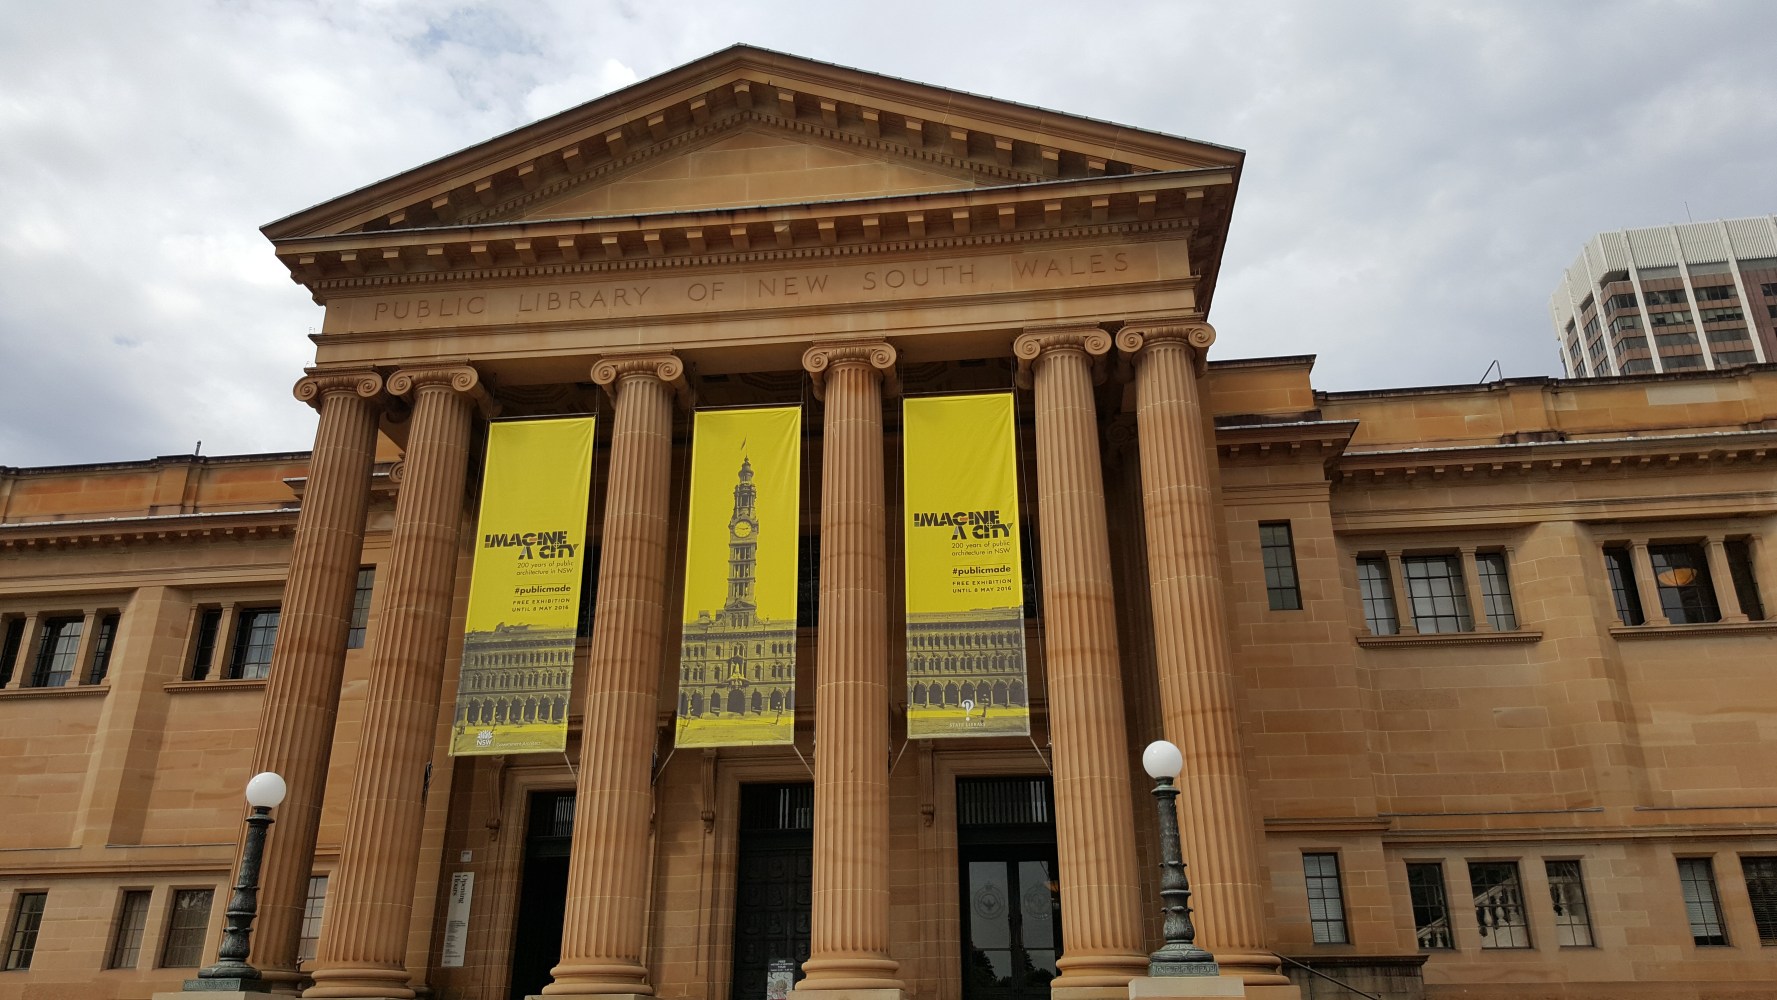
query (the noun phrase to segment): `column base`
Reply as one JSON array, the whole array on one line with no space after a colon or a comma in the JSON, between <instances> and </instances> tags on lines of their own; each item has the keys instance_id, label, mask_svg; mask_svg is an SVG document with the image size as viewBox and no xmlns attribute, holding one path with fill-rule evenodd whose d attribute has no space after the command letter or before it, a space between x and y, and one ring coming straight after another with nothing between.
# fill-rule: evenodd
<instances>
[{"instance_id":1,"label":"column base","mask_svg":"<svg viewBox=\"0 0 1777 1000\"><path fill-rule=\"evenodd\" d=\"M1177 976L1155 977L1142 976L1130 980L1127 992L1128 1000L1164 1000L1168 998L1224 997L1252 997L1242 979L1236 976Z\"/></svg>"},{"instance_id":2,"label":"column base","mask_svg":"<svg viewBox=\"0 0 1777 1000\"><path fill-rule=\"evenodd\" d=\"M599 1000L659 1000L652 993L646 994L630 992L623 993L607 993L585 994L590 997L595 997ZM562 995L535 994L526 996L526 1000L562 1000Z\"/></svg>"},{"instance_id":3,"label":"column base","mask_svg":"<svg viewBox=\"0 0 1777 1000\"><path fill-rule=\"evenodd\" d=\"M891 988L850 988L828 989L804 989L799 987L788 992L787 1000L905 1000L906 994L904 990Z\"/></svg>"},{"instance_id":4,"label":"column base","mask_svg":"<svg viewBox=\"0 0 1777 1000\"><path fill-rule=\"evenodd\" d=\"M179 992L159 992L152 994L152 1000L217 1000L271 1000L275 995L263 989L189 989Z\"/></svg>"}]
</instances>

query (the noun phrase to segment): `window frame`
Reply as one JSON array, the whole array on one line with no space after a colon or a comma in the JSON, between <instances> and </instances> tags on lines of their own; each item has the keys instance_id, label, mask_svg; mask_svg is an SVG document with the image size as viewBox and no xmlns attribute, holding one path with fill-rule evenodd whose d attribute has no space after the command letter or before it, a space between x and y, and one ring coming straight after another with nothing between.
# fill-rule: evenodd
<instances>
[{"instance_id":1,"label":"window frame","mask_svg":"<svg viewBox=\"0 0 1777 1000\"><path fill-rule=\"evenodd\" d=\"M238 608L235 613L234 629L224 679L233 680L263 680L269 676L277 636L281 622L281 605L270 604ZM271 619L269 627L262 630L261 623L266 617ZM262 634L265 641L259 641Z\"/></svg>"},{"instance_id":2,"label":"window frame","mask_svg":"<svg viewBox=\"0 0 1777 1000\"><path fill-rule=\"evenodd\" d=\"M1647 549L1657 595L1663 614L1671 624L1711 624L1722 620L1721 606L1709 565L1707 541L1661 541L1648 544ZM1680 555L1693 562L1689 566L1673 558Z\"/></svg>"},{"instance_id":3,"label":"window frame","mask_svg":"<svg viewBox=\"0 0 1777 1000\"><path fill-rule=\"evenodd\" d=\"M1261 559L1266 588L1268 607L1271 611L1303 611L1299 572L1293 546L1293 530L1289 519L1258 522Z\"/></svg>"},{"instance_id":4,"label":"window frame","mask_svg":"<svg viewBox=\"0 0 1777 1000\"><path fill-rule=\"evenodd\" d=\"M1454 913L1450 905L1442 860L1405 862L1410 911L1414 922L1417 948L1423 951L1454 951L1457 947L1454 923ZM1435 881L1415 880L1416 870L1422 873L1428 870L1435 871ZM1436 939L1438 921L1443 923L1441 944L1427 944L1428 934ZM1435 890L1436 900L1422 900L1420 889ZM1428 921L1421 921L1422 910L1429 917L1434 909L1442 914Z\"/></svg>"},{"instance_id":5,"label":"window frame","mask_svg":"<svg viewBox=\"0 0 1777 1000\"><path fill-rule=\"evenodd\" d=\"M1463 552L1404 552L1400 559L1402 584L1415 630L1421 635L1475 632L1472 598L1468 592ZM1435 567L1443 569L1443 573L1434 575L1425 571ZM1442 602L1447 602L1451 610L1446 612L1440 610ZM1449 593L1439 593L1440 585L1448 588Z\"/></svg>"},{"instance_id":6,"label":"window frame","mask_svg":"<svg viewBox=\"0 0 1777 1000\"><path fill-rule=\"evenodd\" d=\"M1467 860L1470 888L1483 950L1531 950L1535 948L1524 892L1524 884L1519 859L1480 858ZM1481 872L1488 869L1509 870L1509 878L1481 887ZM1483 903L1483 896L1509 885L1511 889L1504 903ZM1486 918L1483 914L1484 908L1490 908L1496 914L1502 912L1513 919ZM1502 937L1502 931L1509 931L1509 940Z\"/></svg>"},{"instance_id":7,"label":"window frame","mask_svg":"<svg viewBox=\"0 0 1777 1000\"><path fill-rule=\"evenodd\" d=\"M317 957L318 945L326 914L326 901L331 882L330 872L314 872L308 880L301 923L297 956L299 966L306 962L311 962ZM320 882L320 894L316 894L316 882Z\"/></svg>"},{"instance_id":8,"label":"window frame","mask_svg":"<svg viewBox=\"0 0 1777 1000\"><path fill-rule=\"evenodd\" d=\"M1348 945L1352 943L1343 895L1342 871L1338 851L1303 851L1302 856L1306 898L1313 942L1316 946L1329 945ZM1311 868L1311 859L1318 861L1331 858L1331 871L1316 871ZM1316 915L1317 907L1325 914L1330 903L1337 915ZM1323 932L1328 936L1323 940Z\"/></svg>"},{"instance_id":9,"label":"window frame","mask_svg":"<svg viewBox=\"0 0 1777 1000\"><path fill-rule=\"evenodd\" d=\"M153 890L144 888L125 888L120 891L117 910L112 923L111 941L107 950L104 968L108 970L131 970L139 968L148 918L152 908ZM132 918L131 902L140 903L133 923L125 923Z\"/></svg>"},{"instance_id":10,"label":"window frame","mask_svg":"<svg viewBox=\"0 0 1777 1000\"><path fill-rule=\"evenodd\" d=\"M1597 948L1596 936L1590 920L1590 903L1585 884L1582 860L1578 858L1544 858L1544 870L1554 916L1557 946L1561 948ZM1556 875L1556 866L1572 866L1571 874ZM1557 885L1564 887L1559 892Z\"/></svg>"},{"instance_id":11,"label":"window frame","mask_svg":"<svg viewBox=\"0 0 1777 1000\"><path fill-rule=\"evenodd\" d=\"M374 587L376 570L376 566L361 566L358 571L355 584L346 645L349 650L363 648L366 643L370 608L374 595Z\"/></svg>"},{"instance_id":12,"label":"window frame","mask_svg":"<svg viewBox=\"0 0 1777 1000\"><path fill-rule=\"evenodd\" d=\"M1759 935L1761 946L1768 947L1777 946L1777 855L1744 855L1739 858L1755 926ZM1762 869L1755 874L1753 867ZM1755 877L1758 883L1755 887Z\"/></svg>"},{"instance_id":13,"label":"window frame","mask_svg":"<svg viewBox=\"0 0 1777 1000\"><path fill-rule=\"evenodd\" d=\"M175 887L169 895L157 968L202 968L216 891L213 887ZM180 925L180 899L202 893L206 898L203 914L194 925ZM182 951L177 957L180 961L175 962L172 953L176 946L182 948L195 947L195 958L189 963L182 961L187 955ZM185 938L175 942L175 935L196 933L195 946Z\"/></svg>"},{"instance_id":14,"label":"window frame","mask_svg":"<svg viewBox=\"0 0 1777 1000\"><path fill-rule=\"evenodd\" d=\"M1375 554L1359 554L1355 560L1358 578L1360 599L1366 625L1371 635L1400 635L1401 618L1394 596L1394 584L1388 556ZM1373 569L1377 572L1372 576L1366 575L1366 569ZM1378 625L1386 625L1386 630L1379 629Z\"/></svg>"},{"instance_id":15,"label":"window frame","mask_svg":"<svg viewBox=\"0 0 1777 1000\"><path fill-rule=\"evenodd\" d=\"M1691 932L1692 944L1696 947L1732 947L1715 875L1712 856L1681 856L1676 858L1681 892L1680 896ZM1707 933L1712 925L1717 933ZM1700 877L1693 877L1692 872L1700 872ZM1713 918L1708 916L1708 910L1713 910Z\"/></svg>"},{"instance_id":16,"label":"window frame","mask_svg":"<svg viewBox=\"0 0 1777 1000\"><path fill-rule=\"evenodd\" d=\"M6 953L0 965L0 971L28 971L31 967L47 907L48 890L21 890L14 894L6 939ZM36 905L31 909L30 904L34 901Z\"/></svg>"},{"instance_id":17,"label":"window frame","mask_svg":"<svg viewBox=\"0 0 1777 1000\"><path fill-rule=\"evenodd\" d=\"M35 656L27 686L33 688L61 688L70 686L79 673L79 659L85 631L86 616L78 614L44 615L40 620Z\"/></svg>"}]
</instances>

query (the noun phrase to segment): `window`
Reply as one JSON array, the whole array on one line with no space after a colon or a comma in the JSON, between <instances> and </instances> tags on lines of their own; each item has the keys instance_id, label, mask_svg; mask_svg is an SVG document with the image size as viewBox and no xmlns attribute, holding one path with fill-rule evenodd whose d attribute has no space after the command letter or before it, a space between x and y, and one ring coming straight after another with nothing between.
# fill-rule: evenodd
<instances>
[{"instance_id":1,"label":"window","mask_svg":"<svg viewBox=\"0 0 1777 1000\"><path fill-rule=\"evenodd\" d=\"M1773 297L1777 297L1777 283L1762 283L1761 290L1765 296Z\"/></svg>"},{"instance_id":2,"label":"window","mask_svg":"<svg viewBox=\"0 0 1777 1000\"><path fill-rule=\"evenodd\" d=\"M1633 309L1637 306L1636 296L1632 293L1620 293L1610 297L1607 304L1610 311L1627 308Z\"/></svg>"},{"instance_id":3,"label":"window","mask_svg":"<svg viewBox=\"0 0 1777 1000\"><path fill-rule=\"evenodd\" d=\"M203 680L207 678L212 668L215 646L222 618L222 611L216 607L202 610L199 620L190 673L190 680Z\"/></svg>"},{"instance_id":4,"label":"window","mask_svg":"<svg viewBox=\"0 0 1777 1000\"><path fill-rule=\"evenodd\" d=\"M26 626L26 619L20 617L7 620L3 643L0 643L0 688L10 684L21 649Z\"/></svg>"},{"instance_id":5,"label":"window","mask_svg":"<svg viewBox=\"0 0 1777 1000\"><path fill-rule=\"evenodd\" d=\"M1545 866L1555 918L1557 940L1561 947L1592 947L1594 942L1589 920L1589 909L1583 882L1580 862L1576 860L1545 860Z\"/></svg>"},{"instance_id":6,"label":"window","mask_svg":"<svg viewBox=\"0 0 1777 1000\"><path fill-rule=\"evenodd\" d=\"M1455 947L1441 863L1407 863L1408 885L1419 949L1451 949Z\"/></svg>"},{"instance_id":7,"label":"window","mask_svg":"<svg viewBox=\"0 0 1777 1000\"><path fill-rule=\"evenodd\" d=\"M124 893L121 902L106 965L107 969L132 969L137 966L140 956L140 948L151 898L150 890L131 890Z\"/></svg>"},{"instance_id":8,"label":"window","mask_svg":"<svg viewBox=\"0 0 1777 1000\"><path fill-rule=\"evenodd\" d=\"M365 645L369 611L373 588L375 571L374 567L363 567L358 571L348 634L347 647L352 649L361 648Z\"/></svg>"},{"instance_id":9,"label":"window","mask_svg":"<svg viewBox=\"0 0 1777 1000\"><path fill-rule=\"evenodd\" d=\"M1625 336L1619 339L1618 344L1619 351L1648 351L1648 343L1645 336L1636 335L1634 336ZM1631 362L1626 362L1625 367Z\"/></svg>"},{"instance_id":10,"label":"window","mask_svg":"<svg viewBox=\"0 0 1777 1000\"><path fill-rule=\"evenodd\" d=\"M328 875L312 875L308 883L298 953L298 961L312 961L317 955L318 942L324 916L325 900L329 879Z\"/></svg>"},{"instance_id":11,"label":"window","mask_svg":"<svg viewBox=\"0 0 1777 1000\"><path fill-rule=\"evenodd\" d=\"M1300 610L1302 606L1292 542L1292 535L1289 521L1276 522L1264 522L1259 525L1262 555L1269 606L1270 610Z\"/></svg>"},{"instance_id":12,"label":"window","mask_svg":"<svg viewBox=\"0 0 1777 1000\"><path fill-rule=\"evenodd\" d=\"M184 889L175 891L161 962L162 967L178 968L200 966L212 899L212 889Z\"/></svg>"},{"instance_id":13,"label":"window","mask_svg":"<svg viewBox=\"0 0 1777 1000\"><path fill-rule=\"evenodd\" d=\"M4 967L6 971L29 970L33 959L47 896L46 892L25 892L17 896Z\"/></svg>"},{"instance_id":14,"label":"window","mask_svg":"<svg viewBox=\"0 0 1777 1000\"><path fill-rule=\"evenodd\" d=\"M1677 289L1657 290L1647 290L1643 292L1647 304L1651 306L1656 305L1687 304L1687 298L1682 287Z\"/></svg>"},{"instance_id":15,"label":"window","mask_svg":"<svg viewBox=\"0 0 1777 1000\"><path fill-rule=\"evenodd\" d=\"M1733 585L1743 613L1753 620L1763 620L1766 614L1754 571L1750 544L1744 539L1727 540L1724 546Z\"/></svg>"},{"instance_id":16,"label":"window","mask_svg":"<svg viewBox=\"0 0 1777 1000\"><path fill-rule=\"evenodd\" d=\"M1372 635L1395 635L1400 630L1387 563L1385 557L1359 557L1357 564L1361 595L1367 625Z\"/></svg>"},{"instance_id":17,"label":"window","mask_svg":"<svg viewBox=\"0 0 1777 1000\"><path fill-rule=\"evenodd\" d=\"M1447 633L1472 631L1473 623L1464 581L1460 558L1454 555L1408 556L1402 559L1403 575L1415 627L1422 633Z\"/></svg>"},{"instance_id":18,"label":"window","mask_svg":"<svg viewBox=\"0 0 1777 1000\"><path fill-rule=\"evenodd\" d=\"M1627 546L1609 546L1603 550L1607 573L1618 619L1625 625L1641 625L1645 623L1638 586L1635 579L1631 553Z\"/></svg>"},{"instance_id":19,"label":"window","mask_svg":"<svg viewBox=\"0 0 1777 1000\"><path fill-rule=\"evenodd\" d=\"M85 684L99 684L106 678L120 620L119 613L111 613L100 616L98 631L96 635L87 677Z\"/></svg>"},{"instance_id":20,"label":"window","mask_svg":"<svg viewBox=\"0 0 1777 1000\"><path fill-rule=\"evenodd\" d=\"M1632 359L1623 364L1623 374L1636 374L1649 373L1654 370L1652 360L1644 359ZM1646 345L1644 340L1638 347L1645 349Z\"/></svg>"},{"instance_id":21,"label":"window","mask_svg":"<svg viewBox=\"0 0 1777 1000\"><path fill-rule=\"evenodd\" d=\"M1636 314L1628 314L1611 321L1610 330L1614 333L1620 333L1624 331L1641 329L1640 317Z\"/></svg>"},{"instance_id":22,"label":"window","mask_svg":"<svg viewBox=\"0 0 1777 1000\"><path fill-rule=\"evenodd\" d=\"M1744 321L1744 311L1738 306L1732 306L1724 307L1701 309L1699 314L1701 321L1705 323L1731 321Z\"/></svg>"},{"instance_id":23,"label":"window","mask_svg":"<svg viewBox=\"0 0 1777 1000\"><path fill-rule=\"evenodd\" d=\"M1736 351L1719 351L1714 354L1718 367L1723 367L1737 365L1754 364L1757 360L1756 352L1749 350L1740 350Z\"/></svg>"},{"instance_id":24,"label":"window","mask_svg":"<svg viewBox=\"0 0 1777 1000\"><path fill-rule=\"evenodd\" d=\"M591 637L596 601L598 573L602 549L600 544L590 538L591 532L588 532L588 550L582 562L582 575L576 623L576 637L582 639Z\"/></svg>"},{"instance_id":25,"label":"window","mask_svg":"<svg viewBox=\"0 0 1777 1000\"><path fill-rule=\"evenodd\" d=\"M1712 347L1727 345L1736 345L1750 341L1746 327L1740 326L1706 331L1706 338Z\"/></svg>"},{"instance_id":26,"label":"window","mask_svg":"<svg viewBox=\"0 0 1777 1000\"><path fill-rule=\"evenodd\" d=\"M1753 913L1762 944L1766 946L1777 945L1777 857L1743 857L1741 861Z\"/></svg>"},{"instance_id":27,"label":"window","mask_svg":"<svg viewBox=\"0 0 1777 1000\"><path fill-rule=\"evenodd\" d=\"M1708 858L1679 858L1678 865L1682 894L1694 942L1698 946L1725 946L1729 943L1726 934L1713 872L1712 860Z\"/></svg>"},{"instance_id":28,"label":"window","mask_svg":"<svg viewBox=\"0 0 1777 1000\"><path fill-rule=\"evenodd\" d=\"M1777 304L1767 305L1768 318L1777 319Z\"/></svg>"},{"instance_id":29,"label":"window","mask_svg":"<svg viewBox=\"0 0 1777 1000\"><path fill-rule=\"evenodd\" d=\"M1498 631L1516 631L1518 626L1509 587L1505 554L1501 552L1482 552L1475 555L1485 614L1491 626Z\"/></svg>"},{"instance_id":30,"label":"window","mask_svg":"<svg viewBox=\"0 0 1777 1000\"><path fill-rule=\"evenodd\" d=\"M819 604L819 570L821 558L820 536L816 534L802 534L798 542L798 576L796 624L798 628L809 628L818 627ZM1031 549L1025 546L1026 566L1032 561ZM1026 589L1027 605L1034 593L1032 589Z\"/></svg>"},{"instance_id":31,"label":"window","mask_svg":"<svg viewBox=\"0 0 1777 1000\"><path fill-rule=\"evenodd\" d=\"M1516 861L1499 862L1469 862L1469 871L1476 915L1484 949L1514 949L1531 947L1529 931Z\"/></svg>"},{"instance_id":32,"label":"window","mask_svg":"<svg viewBox=\"0 0 1777 1000\"><path fill-rule=\"evenodd\" d=\"M33 687L61 687L66 685L73 675L84 625L83 619L76 617L46 619L41 625L39 649L34 671L29 684Z\"/></svg>"},{"instance_id":33,"label":"window","mask_svg":"<svg viewBox=\"0 0 1777 1000\"><path fill-rule=\"evenodd\" d=\"M1702 356L1698 354L1680 355L1670 355L1662 354L1664 368L1669 371L1690 370L1699 369L1705 366ZM1688 337L1685 342L1688 346L1693 343Z\"/></svg>"},{"instance_id":34,"label":"window","mask_svg":"<svg viewBox=\"0 0 1777 1000\"><path fill-rule=\"evenodd\" d=\"M279 608L244 609L240 613L235 633L232 653L226 677L230 679L263 679L268 675L280 616Z\"/></svg>"},{"instance_id":35,"label":"window","mask_svg":"<svg viewBox=\"0 0 1777 1000\"><path fill-rule=\"evenodd\" d=\"M1697 301L1725 301L1738 297L1734 285L1696 286L1694 292Z\"/></svg>"},{"instance_id":36,"label":"window","mask_svg":"<svg viewBox=\"0 0 1777 1000\"><path fill-rule=\"evenodd\" d=\"M1337 854L1331 853L1303 854L1304 869L1314 943L1319 944L1343 944L1349 942L1342 899L1342 889Z\"/></svg>"},{"instance_id":37,"label":"window","mask_svg":"<svg viewBox=\"0 0 1777 1000\"><path fill-rule=\"evenodd\" d=\"M1687 326L1691 324L1691 315L1688 310L1650 313L1649 320L1652 327ZM1691 342L1689 335L1674 334L1666 336L1683 337L1686 342Z\"/></svg>"},{"instance_id":38,"label":"window","mask_svg":"<svg viewBox=\"0 0 1777 1000\"><path fill-rule=\"evenodd\" d=\"M1648 550L1663 612L1673 624L1684 624L1720 621L1720 616L1703 546L1698 544L1649 545Z\"/></svg>"}]
</instances>

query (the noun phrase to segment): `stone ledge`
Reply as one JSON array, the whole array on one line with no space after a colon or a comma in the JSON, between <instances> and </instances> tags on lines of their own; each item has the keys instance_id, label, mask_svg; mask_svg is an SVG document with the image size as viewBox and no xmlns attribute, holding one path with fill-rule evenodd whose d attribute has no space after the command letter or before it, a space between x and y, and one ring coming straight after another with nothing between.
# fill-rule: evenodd
<instances>
[{"instance_id":1,"label":"stone ledge","mask_svg":"<svg viewBox=\"0 0 1777 1000\"><path fill-rule=\"evenodd\" d=\"M1777 619L1764 621L1724 622L1666 625L1612 626L1609 630L1610 635L1618 639L1653 639L1703 635L1777 633Z\"/></svg>"},{"instance_id":2,"label":"stone ledge","mask_svg":"<svg viewBox=\"0 0 1777 1000\"><path fill-rule=\"evenodd\" d=\"M104 683L83 685L69 685L57 687L30 687L0 690L0 699L9 698L48 698L90 695L102 695L109 691L109 685Z\"/></svg>"},{"instance_id":3,"label":"stone ledge","mask_svg":"<svg viewBox=\"0 0 1777 1000\"><path fill-rule=\"evenodd\" d=\"M1544 636L1541 631L1518 631L1506 632L1499 631L1381 635L1359 635L1356 640L1359 647L1376 648L1401 646L1474 645L1527 644L1540 642Z\"/></svg>"},{"instance_id":4,"label":"stone ledge","mask_svg":"<svg viewBox=\"0 0 1777 1000\"><path fill-rule=\"evenodd\" d=\"M230 691L263 689L267 683L267 678L253 678L251 679L215 679L174 681L163 684L163 690L172 693L203 691Z\"/></svg>"}]
</instances>

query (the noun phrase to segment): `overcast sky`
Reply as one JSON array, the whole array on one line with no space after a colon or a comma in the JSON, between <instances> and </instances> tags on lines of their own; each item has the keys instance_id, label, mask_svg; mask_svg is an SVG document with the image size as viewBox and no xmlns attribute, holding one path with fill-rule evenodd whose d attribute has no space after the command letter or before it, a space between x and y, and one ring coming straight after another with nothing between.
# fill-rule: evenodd
<instances>
[{"instance_id":1,"label":"overcast sky","mask_svg":"<svg viewBox=\"0 0 1777 1000\"><path fill-rule=\"evenodd\" d=\"M1558 373L1546 301L1586 239L1598 231L1777 211L1777 2L1136 2L604 3L580 0L507 4L0 0L0 439L0 465L25 466L136 459L171 454L301 450L310 447L314 418L288 391L309 360L321 312L277 263L259 225L738 42L1246 149L1248 156L1213 312L1217 357L1317 353L1316 385L1334 390L1477 381L1496 358L1509 377Z\"/></svg>"}]
</instances>

